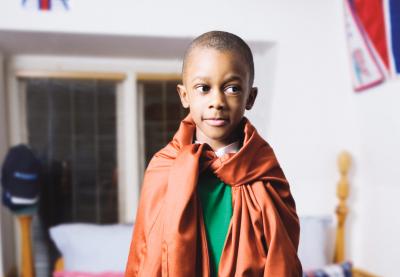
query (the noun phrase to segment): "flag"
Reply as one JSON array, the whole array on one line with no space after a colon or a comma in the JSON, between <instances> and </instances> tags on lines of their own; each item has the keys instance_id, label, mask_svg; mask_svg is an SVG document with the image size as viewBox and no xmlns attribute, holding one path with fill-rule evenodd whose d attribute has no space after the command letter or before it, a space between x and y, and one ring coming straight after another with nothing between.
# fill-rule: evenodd
<instances>
[{"instance_id":1,"label":"flag","mask_svg":"<svg viewBox=\"0 0 400 277\"><path fill-rule=\"evenodd\" d=\"M353 86L356 91L360 91L380 83L389 78L395 76L400 76L400 0L345 0L345 14L347 38L352 66L353 78Z\"/></svg>"},{"instance_id":2,"label":"flag","mask_svg":"<svg viewBox=\"0 0 400 277\"><path fill-rule=\"evenodd\" d=\"M22 6L25 8L30 10L37 9L41 11L59 10L60 9L65 10L69 10L68 0L22 0Z\"/></svg>"},{"instance_id":3,"label":"flag","mask_svg":"<svg viewBox=\"0 0 400 277\"><path fill-rule=\"evenodd\" d=\"M384 7L383 0L351 0L352 8L360 23L361 27L368 37L368 38L373 46L385 68L385 70L389 70L388 48L387 43L387 37L385 25Z\"/></svg>"},{"instance_id":4,"label":"flag","mask_svg":"<svg viewBox=\"0 0 400 277\"><path fill-rule=\"evenodd\" d=\"M389 43L391 67L391 72L395 74L400 75L400 0L387 0L387 10L386 14L388 15L389 37Z\"/></svg>"},{"instance_id":5,"label":"flag","mask_svg":"<svg viewBox=\"0 0 400 277\"><path fill-rule=\"evenodd\" d=\"M355 91L361 91L383 82L385 78L384 74L374 51L372 43L366 34L358 17L353 8L353 4L351 0L345 0L345 18L346 34L347 38L349 55L351 63L353 87Z\"/></svg>"}]
</instances>

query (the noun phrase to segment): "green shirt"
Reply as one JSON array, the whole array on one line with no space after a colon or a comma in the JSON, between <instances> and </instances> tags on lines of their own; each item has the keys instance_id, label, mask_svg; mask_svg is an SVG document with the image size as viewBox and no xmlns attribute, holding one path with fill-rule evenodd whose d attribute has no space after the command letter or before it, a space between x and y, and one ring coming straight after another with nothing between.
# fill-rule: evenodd
<instances>
[{"instance_id":1,"label":"green shirt","mask_svg":"<svg viewBox=\"0 0 400 277\"><path fill-rule=\"evenodd\" d=\"M211 276L217 276L219 263L226 237L232 214L232 198L231 187L220 180L211 171L206 171L200 175L198 182L198 191L203 213L203 218L205 225L208 247L210 266L210 272Z\"/></svg>"}]
</instances>

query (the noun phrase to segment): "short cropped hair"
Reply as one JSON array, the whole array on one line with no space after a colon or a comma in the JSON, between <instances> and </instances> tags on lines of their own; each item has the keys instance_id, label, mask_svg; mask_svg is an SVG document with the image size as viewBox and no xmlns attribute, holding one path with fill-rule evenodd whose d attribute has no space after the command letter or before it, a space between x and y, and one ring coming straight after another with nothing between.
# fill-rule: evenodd
<instances>
[{"instance_id":1,"label":"short cropped hair","mask_svg":"<svg viewBox=\"0 0 400 277\"><path fill-rule=\"evenodd\" d=\"M185 53L183 61L182 71L182 75L185 75L186 65L189 57L192 51L197 48L211 48L215 49L219 51L230 51L235 52L242 57L247 64L249 70L250 76L250 85L253 86L254 76L254 64L252 52L249 46L243 39L236 35L228 32L222 31L211 31L203 34L194 39L190 44Z\"/></svg>"}]
</instances>

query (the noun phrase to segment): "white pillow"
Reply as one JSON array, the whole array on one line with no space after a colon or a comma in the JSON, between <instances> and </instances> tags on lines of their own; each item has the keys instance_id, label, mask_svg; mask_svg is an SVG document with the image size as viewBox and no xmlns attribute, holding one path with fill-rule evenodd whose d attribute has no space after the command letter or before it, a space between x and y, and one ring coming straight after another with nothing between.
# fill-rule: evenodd
<instances>
[{"instance_id":1,"label":"white pillow","mask_svg":"<svg viewBox=\"0 0 400 277\"><path fill-rule=\"evenodd\" d=\"M132 233L133 229L133 225L121 225L123 224L107 225L85 224L77 223L79 224L63 224L50 228L50 235L52 239L61 253L64 259L64 271L76 271L97 273L102 272L124 272L129 251Z\"/></svg>"},{"instance_id":2,"label":"white pillow","mask_svg":"<svg viewBox=\"0 0 400 277\"><path fill-rule=\"evenodd\" d=\"M328 216L306 216L304 217L300 217L300 238L298 255L303 267L303 270L309 270L323 267L331 263L333 255L334 229L332 217Z\"/></svg>"}]
</instances>

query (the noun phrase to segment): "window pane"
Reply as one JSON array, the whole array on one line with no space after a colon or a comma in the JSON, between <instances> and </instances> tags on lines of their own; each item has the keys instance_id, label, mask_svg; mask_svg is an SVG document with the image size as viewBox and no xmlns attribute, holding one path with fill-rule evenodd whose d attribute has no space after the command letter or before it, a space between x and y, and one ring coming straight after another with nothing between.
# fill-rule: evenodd
<instances>
[{"instance_id":1,"label":"window pane","mask_svg":"<svg viewBox=\"0 0 400 277\"><path fill-rule=\"evenodd\" d=\"M179 81L141 81L140 83L143 88L143 108L144 114L143 116L145 154L145 164L147 165L153 155L170 141L177 130L180 122L187 113L187 111L182 107L176 88Z\"/></svg>"},{"instance_id":2,"label":"window pane","mask_svg":"<svg viewBox=\"0 0 400 277\"><path fill-rule=\"evenodd\" d=\"M46 177L41 196L41 213L47 227L60 223L77 221L84 222L110 223L118 221L117 186L115 175L116 170L116 84L112 82L92 80L30 80L26 81L27 105L28 139L31 146L39 155L45 166Z\"/></svg>"}]
</instances>

